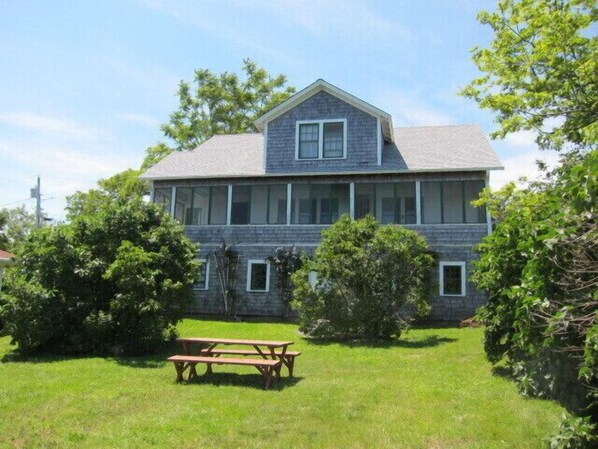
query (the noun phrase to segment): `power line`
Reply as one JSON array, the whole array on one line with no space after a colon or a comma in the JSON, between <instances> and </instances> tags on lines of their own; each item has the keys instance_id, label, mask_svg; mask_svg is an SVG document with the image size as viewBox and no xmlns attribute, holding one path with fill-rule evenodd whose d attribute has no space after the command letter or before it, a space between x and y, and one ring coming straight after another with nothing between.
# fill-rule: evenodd
<instances>
[{"instance_id":1,"label":"power line","mask_svg":"<svg viewBox=\"0 0 598 449\"><path fill-rule=\"evenodd\" d=\"M1 205L0 206L0 207L4 207L19 203L31 200L33 198L28 198L20 200L19 200L9 203Z\"/></svg>"}]
</instances>

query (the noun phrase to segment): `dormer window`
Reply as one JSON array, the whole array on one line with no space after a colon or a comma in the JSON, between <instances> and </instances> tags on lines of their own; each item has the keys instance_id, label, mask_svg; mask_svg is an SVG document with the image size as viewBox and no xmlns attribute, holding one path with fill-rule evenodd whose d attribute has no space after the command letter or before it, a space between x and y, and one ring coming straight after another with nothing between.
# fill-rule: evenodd
<instances>
[{"instance_id":1,"label":"dormer window","mask_svg":"<svg viewBox=\"0 0 598 449\"><path fill-rule=\"evenodd\" d=\"M342 159L346 158L346 119L339 119L337 120L303 121L297 121L296 140L296 159L300 160L319 159Z\"/></svg>"}]
</instances>

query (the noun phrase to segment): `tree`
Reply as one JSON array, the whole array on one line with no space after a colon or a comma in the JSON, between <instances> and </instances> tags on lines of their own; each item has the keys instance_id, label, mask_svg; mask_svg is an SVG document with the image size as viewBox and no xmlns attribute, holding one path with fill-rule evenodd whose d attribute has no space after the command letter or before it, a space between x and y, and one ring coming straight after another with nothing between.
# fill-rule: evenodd
<instances>
[{"instance_id":1,"label":"tree","mask_svg":"<svg viewBox=\"0 0 598 449\"><path fill-rule=\"evenodd\" d=\"M27 211L23 205L12 209L4 209L0 210L0 249L15 251L19 244L21 244L26 238L35 228L35 216Z\"/></svg>"},{"instance_id":2,"label":"tree","mask_svg":"<svg viewBox=\"0 0 598 449\"><path fill-rule=\"evenodd\" d=\"M79 191L72 195L67 197L67 219L72 220L80 215L94 214L103 208L109 201L128 200L136 200L142 198L148 191L148 187L146 183L138 178L142 172L139 170L128 169L109 178L98 181L98 189L92 189L86 192Z\"/></svg>"},{"instance_id":3,"label":"tree","mask_svg":"<svg viewBox=\"0 0 598 449\"><path fill-rule=\"evenodd\" d=\"M303 266L291 277L295 285L293 305L300 313L300 329L310 335L349 338L386 339L399 336L406 327L414 308L420 315L429 311L428 301L431 285L431 273L434 263L434 258L428 249L425 239L417 233L398 226L380 226L371 215L356 221L345 215L328 229L322 232L322 241L312 258L305 260Z\"/></svg>"},{"instance_id":4,"label":"tree","mask_svg":"<svg viewBox=\"0 0 598 449\"><path fill-rule=\"evenodd\" d=\"M164 143L160 142L155 145L147 148L145 153L145 157L140 168L140 172L144 172L152 166L156 164L174 151L174 150Z\"/></svg>"},{"instance_id":5,"label":"tree","mask_svg":"<svg viewBox=\"0 0 598 449\"><path fill-rule=\"evenodd\" d=\"M267 71L249 59L244 59L243 66L246 80L240 80L237 74L225 72L217 75L206 69L195 70L194 87L187 81L181 81L178 88L179 108L170 115L170 121L160 127L165 135L173 141L176 150L192 150L214 135L255 132L254 120L289 97L296 89L286 86L287 80L284 75L270 76Z\"/></svg>"},{"instance_id":6,"label":"tree","mask_svg":"<svg viewBox=\"0 0 598 449\"><path fill-rule=\"evenodd\" d=\"M479 245L480 256L471 279L488 294L488 302L479 312L484 326L484 346L489 360L494 363L504 362L510 367L522 392L529 395L554 398L560 401L569 411L589 417L594 426L598 421L598 408L596 404L598 385L598 228L598 149L581 155L571 154L543 182L538 181L519 191L510 186L497 194L486 192L478 204L499 209L502 219L492 234ZM587 420L567 420L561 427L565 433L569 425L575 425L580 433L574 438L587 439ZM583 447L571 444L554 447ZM560 434L555 441L565 438Z\"/></svg>"},{"instance_id":7,"label":"tree","mask_svg":"<svg viewBox=\"0 0 598 449\"><path fill-rule=\"evenodd\" d=\"M153 351L166 339L175 334L175 325L182 317L192 293L192 286L199 275L196 245L185 236L183 228L154 204L146 203L140 198L106 198L89 213L81 212L68 224L42 228L33 233L18 250L15 264L7 271L5 305L0 308L0 320L4 321L5 329L23 353L41 352L62 353L141 353Z\"/></svg>"},{"instance_id":8,"label":"tree","mask_svg":"<svg viewBox=\"0 0 598 449\"><path fill-rule=\"evenodd\" d=\"M266 259L274 265L277 275L277 285L285 306L285 313L286 313L293 296L293 287L292 276L302 265L302 256L293 244L290 248L278 247L275 250L274 254Z\"/></svg>"},{"instance_id":9,"label":"tree","mask_svg":"<svg viewBox=\"0 0 598 449\"><path fill-rule=\"evenodd\" d=\"M538 145L545 149L592 149L598 146L598 37L590 31L598 17L598 7L595 0L500 0L496 12L479 12L478 19L481 23L490 26L495 34L489 48L473 48L473 61L484 74L470 83L460 94L478 101L480 106L494 111L500 128L491 135L502 138L510 133L522 130L532 130L538 132Z\"/></svg>"},{"instance_id":10,"label":"tree","mask_svg":"<svg viewBox=\"0 0 598 449\"><path fill-rule=\"evenodd\" d=\"M222 240L220 246L214 251L214 255L222 300L224 314L228 317L235 316L237 303L240 297L237 288L238 271L240 260L239 253L233 247Z\"/></svg>"}]
</instances>

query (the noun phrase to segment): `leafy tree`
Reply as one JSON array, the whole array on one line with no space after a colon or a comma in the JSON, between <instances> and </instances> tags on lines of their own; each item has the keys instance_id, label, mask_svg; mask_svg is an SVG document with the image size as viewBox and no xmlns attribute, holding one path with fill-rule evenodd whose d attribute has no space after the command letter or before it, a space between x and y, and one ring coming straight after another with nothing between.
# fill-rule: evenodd
<instances>
[{"instance_id":1,"label":"leafy tree","mask_svg":"<svg viewBox=\"0 0 598 449\"><path fill-rule=\"evenodd\" d=\"M16 208L0 210L0 249L15 251L18 245L25 240L28 235L35 229L35 216L27 211L23 205Z\"/></svg>"},{"instance_id":2,"label":"leafy tree","mask_svg":"<svg viewBox=\"0 0 598 449\"><path fill-rule=\"evenodd\" d=\"M141 198L147 193L148 189L146 183L138 178L141 174L140 170L128 169L109 178L98 181L98 189L92 189L86 192L79 191L67 198L67 219L72 220L78 216L96 213L104 207L107 202L121 200L136 200Z\"/></svg>"},{"instance_id":3,"label":"leafy tree","mask_svg":"<svg viewBox=\"0 0 598 449\"><path fill-rule=\"evenodd\" d=\"M235 316L237 303L240 298L237 288L238 272L240 259L239 254L232 245L227 244L223 239L221 244L214 252L214 256L216 263L216 267L222 299L223 311L226 317Z\"/></svg>"},{"instance_id":4,"label":"leafy tree","mask_svg":"<svg viewBox=\"0 0 598 449\"><path fill-rule=\"evenodd\" d=\"M140 172L144 172L152 166L156 164L167 156L174 151L174 150L164 143L160 142L155 145L147 148L146 150L145 157L140 168Z\"/></svg>"},{"instance_id":5,"label":"leafy tree","mask_svg":"<svg viewBox=\"0 0 598 449\"><path fill-rule=\"evenodd\" d=\"M539 132L537 141L541 148L561 149L569 144L579 148L596 148L598 143L598 36L591 31L598 17L598 7L595 0L499 0L496 12L483 11L477 16L480 22L491 27L494 33L494 39L488 48L473 48L473 60L484 74L472 82L462 91L462 95L475 100L483 107L493 111L500 128L493 133L494 137L503 137L510 133L522 130L531 130Z\"/></svg>"},{"instance_id":6,"label":"leafy tree","mask_svg":"<svg viewBox=\"0 0 598 449\"><path fill-rule=\"evenodd\" d=\"M344 215L328 229L322 232L322 241L312 258L305 260L303 265L292 277L295 286L293 306L299 311L302 331L315 336L329 336L347 338L387 339L400 336L414 310L422 315L430 309L427 303L431 286L431 271L434 264L434 258L428 249L425 239L417 233L398 226L380 226L371 215L356 221ZM313 273L317 274L317 280L313 280Z\"/></svg>"},{"instance_id":7,"label":"leafy tree","mask_svg":"<svg viewBox=\"0 0 598 449\"><path fill-rule=\"evenodd\" d=\"M274 265L277 275L277 284L283 300L287 309L292 299L293 293L293 288L292 275L301 267L302 263L301 255L293 244L290 248L280 247L276 248L274 255L267 258Z\"/></svg>"},{"instance_id":8,"label":"leafy tree","mask_svg":"<svg viewBox=\"0 0 598 449\"><path fill-rule=\"evenodd\" d=\"M157 205L149 204L138 198L105 198L104 202L91 212L78 214L71 223L41 229L32 234L17 252L17 263L7 271L5 304L0 310L0 318L5 322L5 329L22 352L85 353L139 353L152 351L175 332L175 325L181 319L198 273L196 258L197 248L184 234L183 228L166 215Z\"/></svg>"},{"instance_id":9,"label":"leafy tree","mask_svg":"<svg viewBox=\"0 0 598 449\"><path fill-rule=\"evenodd\" d=\"M485 352L493 364L504 360L513 371L521 390L526 394L556 398L572 412L591 416L592 426L598 422L598 410L595 399L598 388L598 274L598 149L582 155L569 155L557 169L543 182L536 182L521 190L510 187L496 195L497 201L490 201L488 191L480 201L492 208L499 204L502 218L491 235L485 238L479 248L481 255L473 274L473 281L488 294L488 302L479 313L485 326ZM586 432L588 427L578 426L581 432ZM564 421L562 428L571 430Z\"/></svg>"}]
</instances>

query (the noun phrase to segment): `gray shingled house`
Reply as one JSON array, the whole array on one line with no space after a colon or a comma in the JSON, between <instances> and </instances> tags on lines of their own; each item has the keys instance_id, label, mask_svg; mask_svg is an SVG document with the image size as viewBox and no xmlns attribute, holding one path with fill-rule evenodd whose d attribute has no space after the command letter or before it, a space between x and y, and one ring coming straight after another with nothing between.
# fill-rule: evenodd
<instances>
[{"instance_id":1,"label":"gray shingled house","mask_svg":"<svg viewBox=\"0 0 598 449\"><path fill-rule=\"evenodd\" d=\"M151 181L153 201L163 204L166 210L185 225L188 236L201 244L202 281L196 285L193 312L211 314L223 311L213 253L223 239L239 251L241 260L238 290L243 295L236 312L242 315L282 315L285 309L276 285L276 272L266 260L280 246L294 246L309 254L318 245L321 231L345 213L357 219L371 213L382 223L399 224L422 233L439 256L438 290L432 299L432 319L456 320L470 315L484 302L484 295L467 279L475 256L473 246L491 231L490 218L485 210L472 207L470 203L488 182L490 170L503 169L481 128L474 125L434 126L394 128L389 114L322 80L318 80L259 118L255 124L260 134L216 135L192 151L172 153L141 176Z\"/></svg>"}]
</instances>

